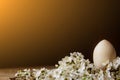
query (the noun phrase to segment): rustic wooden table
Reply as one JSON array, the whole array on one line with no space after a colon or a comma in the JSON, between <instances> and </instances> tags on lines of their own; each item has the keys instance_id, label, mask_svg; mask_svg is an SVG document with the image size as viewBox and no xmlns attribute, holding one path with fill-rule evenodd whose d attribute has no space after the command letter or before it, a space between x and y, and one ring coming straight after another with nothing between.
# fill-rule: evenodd
<instances>
[{"instance_id":1,"label":"rustic wooden table","mask_svg":"<svg viewBox=\"0 0 120 80\"><path fill-rule=\"evenodd\" d=\"M4 69L0 69L0 80L11 80L8 78L10 78L14 77L15 73L19 70L26 69L24 68L6 68ZM34 69L39 69L43 67L41 67L34 67ZM48 66L50 67L45 67L50 69L54 67L52 66ZM30 67L31 69L33 68L31 67Z\"/></svg>"},{"instance_id":2,"label":"rustic wooden table","mask_svg":"<svg viewBox=\"0 0 120 80\"><path fill-rule=\"evenodd\" d=\"M17 68L9 68L5 69L0 69L0 80L11 80L8 78L13 77L14 77L14 74L18 71L16 70L20 70Z\"/></svg>"}]
</instances>

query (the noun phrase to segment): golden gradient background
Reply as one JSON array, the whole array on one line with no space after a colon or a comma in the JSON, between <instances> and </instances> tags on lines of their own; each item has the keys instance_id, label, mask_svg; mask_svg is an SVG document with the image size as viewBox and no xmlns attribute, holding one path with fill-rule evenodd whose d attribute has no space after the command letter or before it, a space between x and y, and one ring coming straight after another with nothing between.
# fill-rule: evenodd
<instances>
[{"instance_id":1,"label":"golden gradient background","mask_svg":"<svg viewBox=\"0 0 120 80\"><path fill-rule=\"evenodd\" d=\"M100 1L92 0L87 1L85 0L0 0L0 67L12 67L29 66L54 65L59 60L70 52L78 51L83 53L87 59L88 57L92 62L92 51L97 42L101 41L100 40L105 38L112 42L116 49L118 53L117 53L119 56L120 46L120 40L118 34L120 34L119 29L120 25L119 20L119 2L115 1L110 1L98 0Z\"/></svg>"}]
</instances>

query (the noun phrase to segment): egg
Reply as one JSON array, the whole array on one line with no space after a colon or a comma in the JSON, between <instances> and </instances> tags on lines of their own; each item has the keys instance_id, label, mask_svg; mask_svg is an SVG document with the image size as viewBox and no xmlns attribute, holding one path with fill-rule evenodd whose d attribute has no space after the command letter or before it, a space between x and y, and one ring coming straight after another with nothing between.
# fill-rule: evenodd
<instances>
[{"instance_id":1,"label":"egg","mask_svg":"<svg viewBox=\"0 0 120 80\"><path fill-rule=\"evenodd\" d=\"M115 49L112 44L108 41L104 39L105 40L100 41L96 46L93 52L93 60L94 64L96 67L97 68L102 69L111 61L116 58L116 53Z\"/></svg>"}]
</instances>

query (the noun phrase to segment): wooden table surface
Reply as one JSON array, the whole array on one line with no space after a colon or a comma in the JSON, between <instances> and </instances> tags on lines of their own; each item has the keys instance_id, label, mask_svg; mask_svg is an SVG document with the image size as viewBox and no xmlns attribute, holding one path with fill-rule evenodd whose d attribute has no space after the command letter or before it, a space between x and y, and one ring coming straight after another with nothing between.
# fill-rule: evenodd
<instances>
[{"instance_id":1,"label":"wooden table surface","mask_svg":"<svg viewBox=\"0 0 120 80\"><path fill-rule=\"evenodd\" d=\"M6 69L0 69L0 80L11 80L8 78L14 77L14 76L18 69L19 70L18 68L8 68Z\"/></svg>"},{"instance_id":2,"label":"wooden table surface","mask_svg":"<svg viewBox=\"0 0 120 80\"><path fill-rule=\"evenodd\" d=\"M15 73L19 70L26 69L24 68L6 68L4 69L0 69L0 80L11 80L8 78L10 78L14 77ZM36 67L33 69L40 69L42 67ZM54 67L48 66L50 67L45 67L50 69ZM32 68L31 67L31 69L32 69Z\"/></svg>"}]
</instances>

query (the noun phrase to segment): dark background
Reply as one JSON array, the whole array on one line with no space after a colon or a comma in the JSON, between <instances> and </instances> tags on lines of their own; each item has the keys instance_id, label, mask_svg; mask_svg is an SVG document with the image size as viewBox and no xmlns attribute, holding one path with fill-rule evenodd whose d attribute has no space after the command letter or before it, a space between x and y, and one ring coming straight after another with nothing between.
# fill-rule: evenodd
<instances>
[{"instance_id":1,"label":"dark background","mask_svg":"<svg viewBox=\"0 0 120 80\"><path fill-rule=\"evenodd\" d=\"M82 0L0 0L0 67L3 68L9 67L42 66L53 65L57 63L62 58L70 53L75 51L78 52L82 52L86 58L90 59L92 63L92 53L94 48L97 43L103 39L106 39L110 41L114 46L116 50L118 56L120 56L120 21L120 13L119 2L116 0L112 1L102 0L97 1L95 0L88 0L90 1Z\"/></svg>"}]
</instances>

